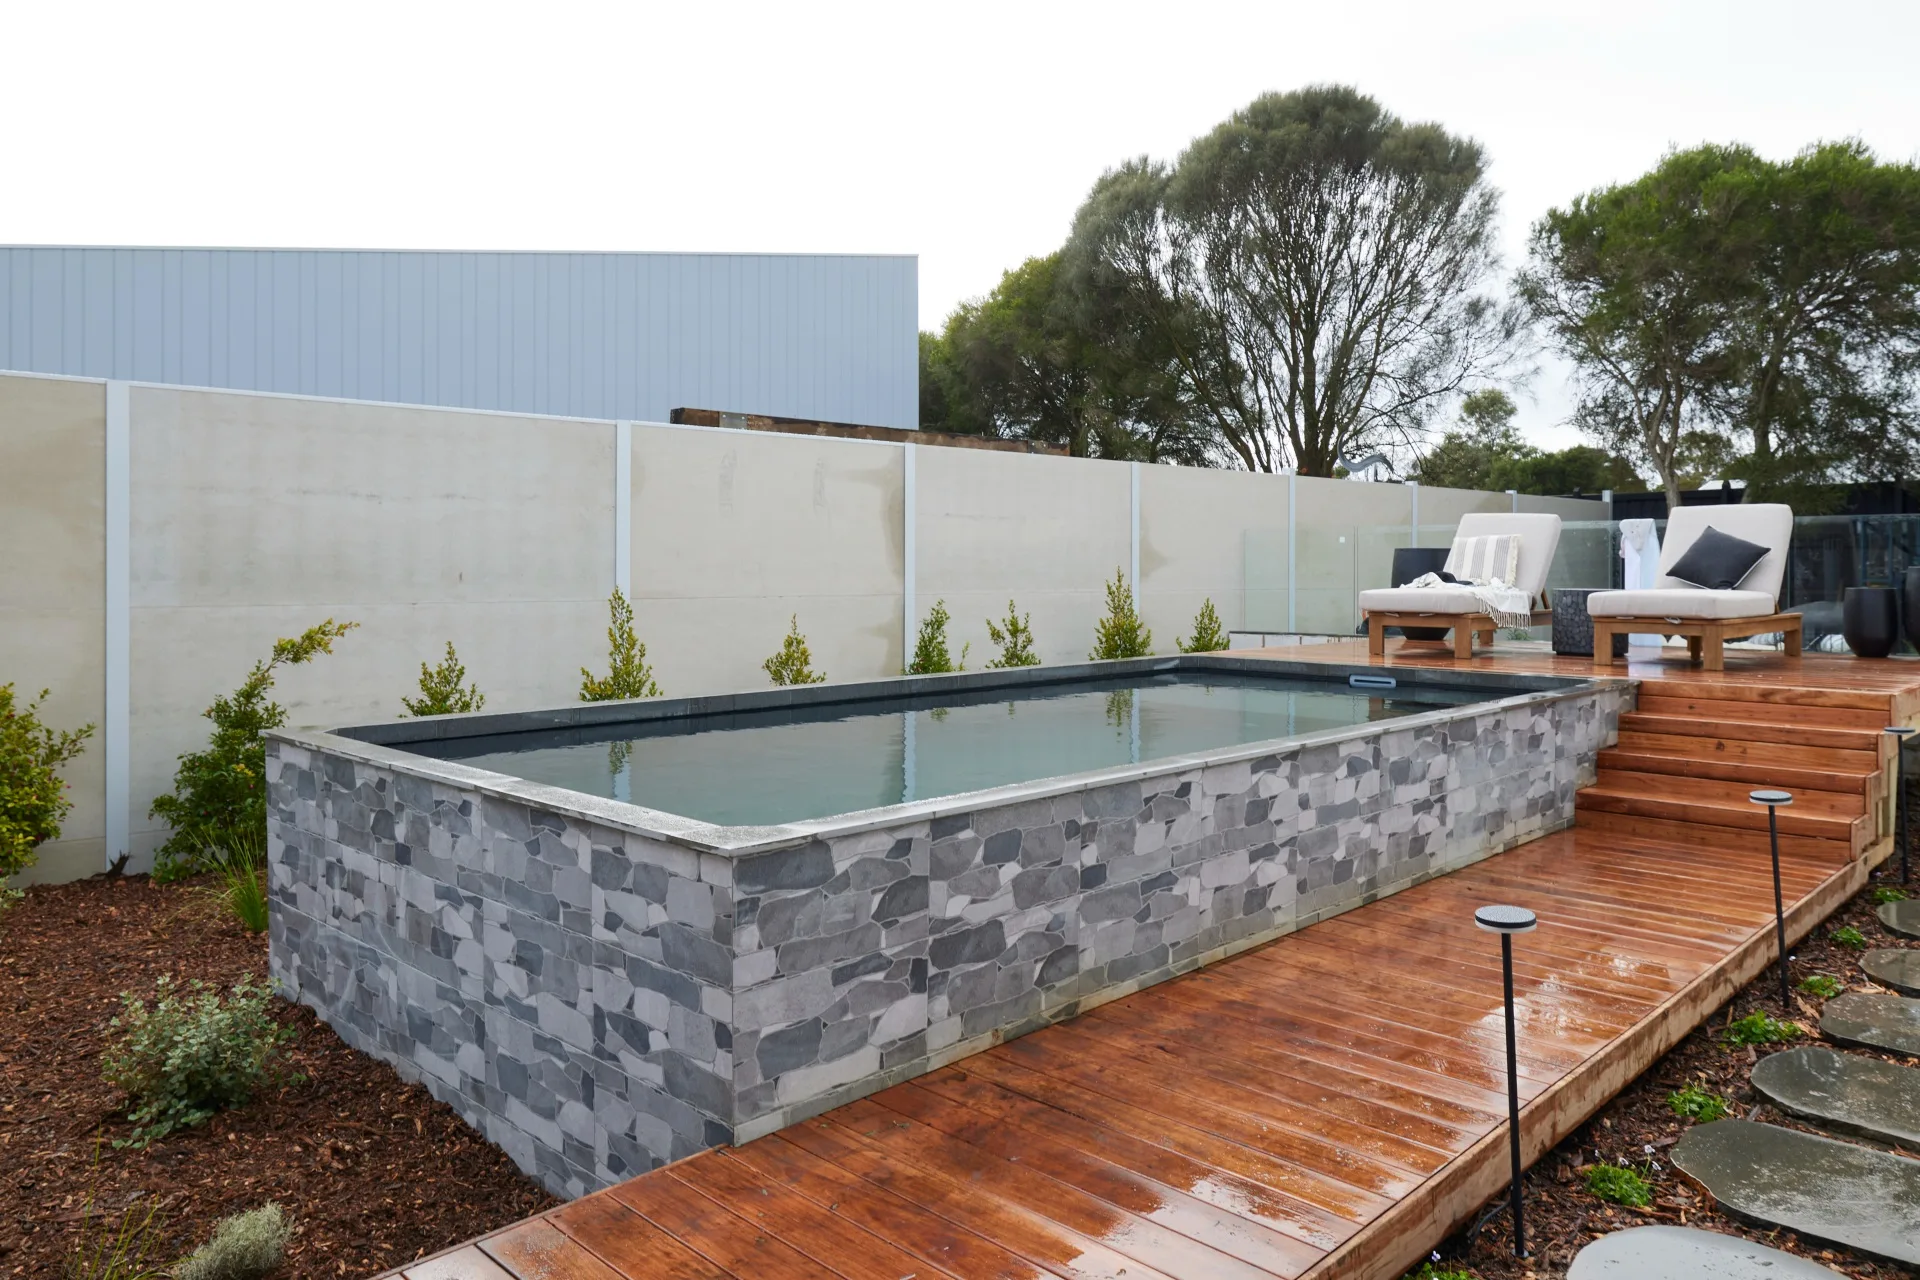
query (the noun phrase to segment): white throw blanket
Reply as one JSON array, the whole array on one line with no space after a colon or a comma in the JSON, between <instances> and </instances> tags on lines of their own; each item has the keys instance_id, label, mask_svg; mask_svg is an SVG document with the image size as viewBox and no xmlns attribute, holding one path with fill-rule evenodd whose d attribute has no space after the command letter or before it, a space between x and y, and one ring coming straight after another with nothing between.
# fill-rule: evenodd
<instances>
[{"instance_id":1,"label":"white throw blanket","mask_svg":"<svg viewBox=\"0 0 1920 1280\"><path fill-rule=\"evenodd\" d=\"M1532 625L1531 600L1526 592L1497 579L1485 582L1458 581L1449 583L1434 573L1426 573L1405 585L1410 588L1457 588L1470 592L1493 621L1503 627L1525 628Z\"/></svg>"}]
</instances>

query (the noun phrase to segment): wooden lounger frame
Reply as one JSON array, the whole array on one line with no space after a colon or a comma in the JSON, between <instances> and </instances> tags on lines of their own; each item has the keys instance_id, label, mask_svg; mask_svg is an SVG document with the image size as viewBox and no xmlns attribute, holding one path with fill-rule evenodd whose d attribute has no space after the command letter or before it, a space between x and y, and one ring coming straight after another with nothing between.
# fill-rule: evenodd
<instances>
[{"instance_id":1,"label":"wooden lounger frame","mask_svg":"<svg viewBox=\"0 0 1920 1280\"><path fill-rule=\"evenodd\" d=\"M1390 626L1451 629L1454 657L1461 659L1471 658L1474 640L1478 638L1483 645L1490 646L1500 625L1485 613L1420 613L1393 611L1368 611L1365 615L1368 628L1369 654L1374 657L1385 656L1385 629ZM1551 626L1551 610L1532 610L1530 626Z\"/></svg>"},{"instance_id":2,"label":"wooden lounger frame","mask_svg":"<svg viewBox=\"0 0 1920 1280\"><path fill-rule=\"evenodd\" d=\"M1593 617L1595 667L1614 664L1612 637L1621 634L1681 635L1687 637L1690 659L1701 664L1706 671L1724 671L1724 641L1777 632L1783 633L1786 657L1799 657L1802 652L1802 616L1793 612L1724 619L1676 619L1664 617Z\"/></svg>"}]
</instances>

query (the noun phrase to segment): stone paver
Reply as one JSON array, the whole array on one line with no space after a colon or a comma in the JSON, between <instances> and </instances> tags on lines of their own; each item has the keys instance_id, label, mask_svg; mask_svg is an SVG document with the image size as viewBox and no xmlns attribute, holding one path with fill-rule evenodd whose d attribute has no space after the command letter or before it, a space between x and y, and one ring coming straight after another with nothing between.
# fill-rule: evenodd
<instances>
[{"instance_id":1,"label":"stone paver","mask_svg":"<svg viewBox=\"0 0 1920 1280\"><path fill-rule=\"evenodd\" d=\"M1906 937L1920 938L1920 897L1881 904L1877 909L1877 914L1884 925L1891 931Z\"/></svg>"},{"instance_id":2,"label":"stone paver","mask_svg":"<svg viewBox=\"0 0 1920 1280\"><path fill-rule=\"evenodd\" d=\"M1739 1237L1682 1227L1648 1226L1615 1232L1592 1242L1578 1253L1567 1272L1567 1280L1802 1280L1828 1280L1841 1274L1806 1260Z\"/></svg>"},{"instance_id":3,"label":"stone paver","mask_svg":"<svg viewBox=\"0 0 1920 1280\"><path fill-rule=\"evenodd\" d=\"M1826 1002L1820 1025L1821 1033L1838 1042L1920 1057L1920 1001L1900 996L1869 993L1847 993Z\"/></svg>"},{"instance_id":4,"label":"stone paver","mask_svg":"<svg viewBox=\"0 0 1920 1280\"><path fill-rule=\"evenodd\" d=\"M1806 1047L1771 1055L1757 1064L1750 1078L1755 1089L1785 1111L1835 1129L1892 1144L1920 1148L1920 1071L1866 1056L1844 1054L1824 1047Z\"/></svg>"},{"instance_id":5,"label":"stone paver","mask_svg":"<svg viewBox=\"0 0 1920 1280\"><path fill-rule=\"evenodd\" d=\"M1861 966L1870 978L1907 996L1920 996L1920 949L1887 948L1869 951L1862 957Z\"/></svg>"},{"instance_id":6,"label":"stone paver","mask_svg":"<svg viewBox=\"0 0 1920 1280\"><path fill-rule=\"evenodd\" d=\"M1728 1119L1692 1128L1672 1150L1673 1162L1683 1173L1706 1188L1724 1212L1766 1226L1777 1226L1877 1257L1908 1264L1920 1264L1920 1163L1873 1149L1761 1123Z\"/></svg>"}]
</instances>

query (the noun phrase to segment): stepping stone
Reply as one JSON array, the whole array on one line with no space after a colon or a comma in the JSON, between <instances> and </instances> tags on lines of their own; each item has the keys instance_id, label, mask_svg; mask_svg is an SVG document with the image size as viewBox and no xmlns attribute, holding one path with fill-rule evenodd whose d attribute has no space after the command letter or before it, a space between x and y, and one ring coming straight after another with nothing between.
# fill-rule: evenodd
<instances>
[{"instance_id":1,"label":"stepping stone","mask_svg":"<svg viewBox=\"0 0 1920 1280\"><path fill-rule=\"evenodd\" d=\"M1710 1193L1723 1211L1766 1227L1776 1226L1877 1257L1911 1265L1920 1261L1920 1161L1776 1126L1735 1119L1726 1119L1692 1128L1671 1151L1673 1164Z\"/></svg>"},{"instance_id":2,"label":"stepping stone","mask_svg":"<svg viewBox=\"0 0 1920 1280\"><path fill-rule=\"evenodd\" d=\"M1891 1144L1920 1148L1920 1070L1861 1056L1846 1055L1823 1047L1805 1047L1771 1055L1758 1063L1750 1075L1753 1087L1783 1110L1833 1128Z\"/></svg>"},{"instance_id":3,"label":"stepping stone","mask_svg":"<svg viewBox=\"0 0 1920 1280\"><path fill-rule=\"evenodd\" d=\"M1787 1253L1739 1237L1682 1227L1649 1226L1616 1231L1585 1246L1576 1256L1566 1274L1566 1280L1812 1280L1834 1280L1840 1273Z\"/></svg>"},{"instance_id":4,"label":"stepping stone","mask_svg":"<svg viewBox=\"0 0 1920 1280\"><path fill-rule=\"evenodd\" d=\"M1920 938L1920 898L1911 898L1880 904L1877 909L1878 918L1890 931L1907 937Z\"/></svg>"},{"instance_id":5,"label":"stepping stone","mask_svg":"<svg viewBox=\"0 0 1920 1280\"><path fill-rule=\"evenodd\" d=\"M1820 1025L1821 1032L1834 1041L1920 1057L1920 1001L1899 996L1870 993L1846 993L1825 1002Z\"/></svg>"},{"instance_id":6,"label":"stepping stone","mask_svg":"<svg viewBox=\"0 0 1920 1280\"><path fill-rule=\"evenodd\" d=\"M1861 959L1861 967L1872 980L1909 996L1920 996L1920 949L1887 948L1868 951Z\"/></svg>"}]
</instances>

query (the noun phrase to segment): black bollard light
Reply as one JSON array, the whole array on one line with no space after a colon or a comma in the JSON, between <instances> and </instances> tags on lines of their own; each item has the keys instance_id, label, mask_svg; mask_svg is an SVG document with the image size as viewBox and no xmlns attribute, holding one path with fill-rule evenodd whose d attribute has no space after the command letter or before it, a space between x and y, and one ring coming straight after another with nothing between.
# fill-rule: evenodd
<instances>
[{"instance_id":1,"label":"black bollard light","mask_svg":"<svg viewBox=\"0 0 1920 1280\"><path fill-rule=\"evenodd\" d=\"M1783 1015L1791 1012L1789 989L1789 970L1779 855L1777 820L1777 808L1793 803L1792 795L1784 790L1762 789L1750 792L1749 801L1768 807L1772 866L1776 903L1776 920L1780 998Z\"/></svg>"},{"instance_id":2,"label":"black bollard light","mask_svg":"<svg viewBox=\"0 0 1920 1280\"><path fill-rule=\"evenodd\" d=\"M1904 746L1906 739L1918 730L1910 727L1890 726L1883 731L1895 737L1896 762L1894 795L1895 799L1896 836L1901 854L1901 880L1903 884L1911 883L1907 827L1905 813L1904 767Z\"/></svg>"},{"instance_id":3,"label":"black bollard light","mask_svg":"<svg viewBox=\"0 0 1920 1280\"><path fill-rule=\"evenodd\" d=\"M1477 927L1500 935L1502 948L1511 1159L1510 1211L1513 1223L1513 1244L1515 1257L1527 1258L1522 1213L1522 1165L1517 1074L1517 1052L1512 953L1512 935L1533 930L1538 923L1533 911L1513 905L1488 905L1476 910L1474 918Z\"/></svg>"}]
</instances>

